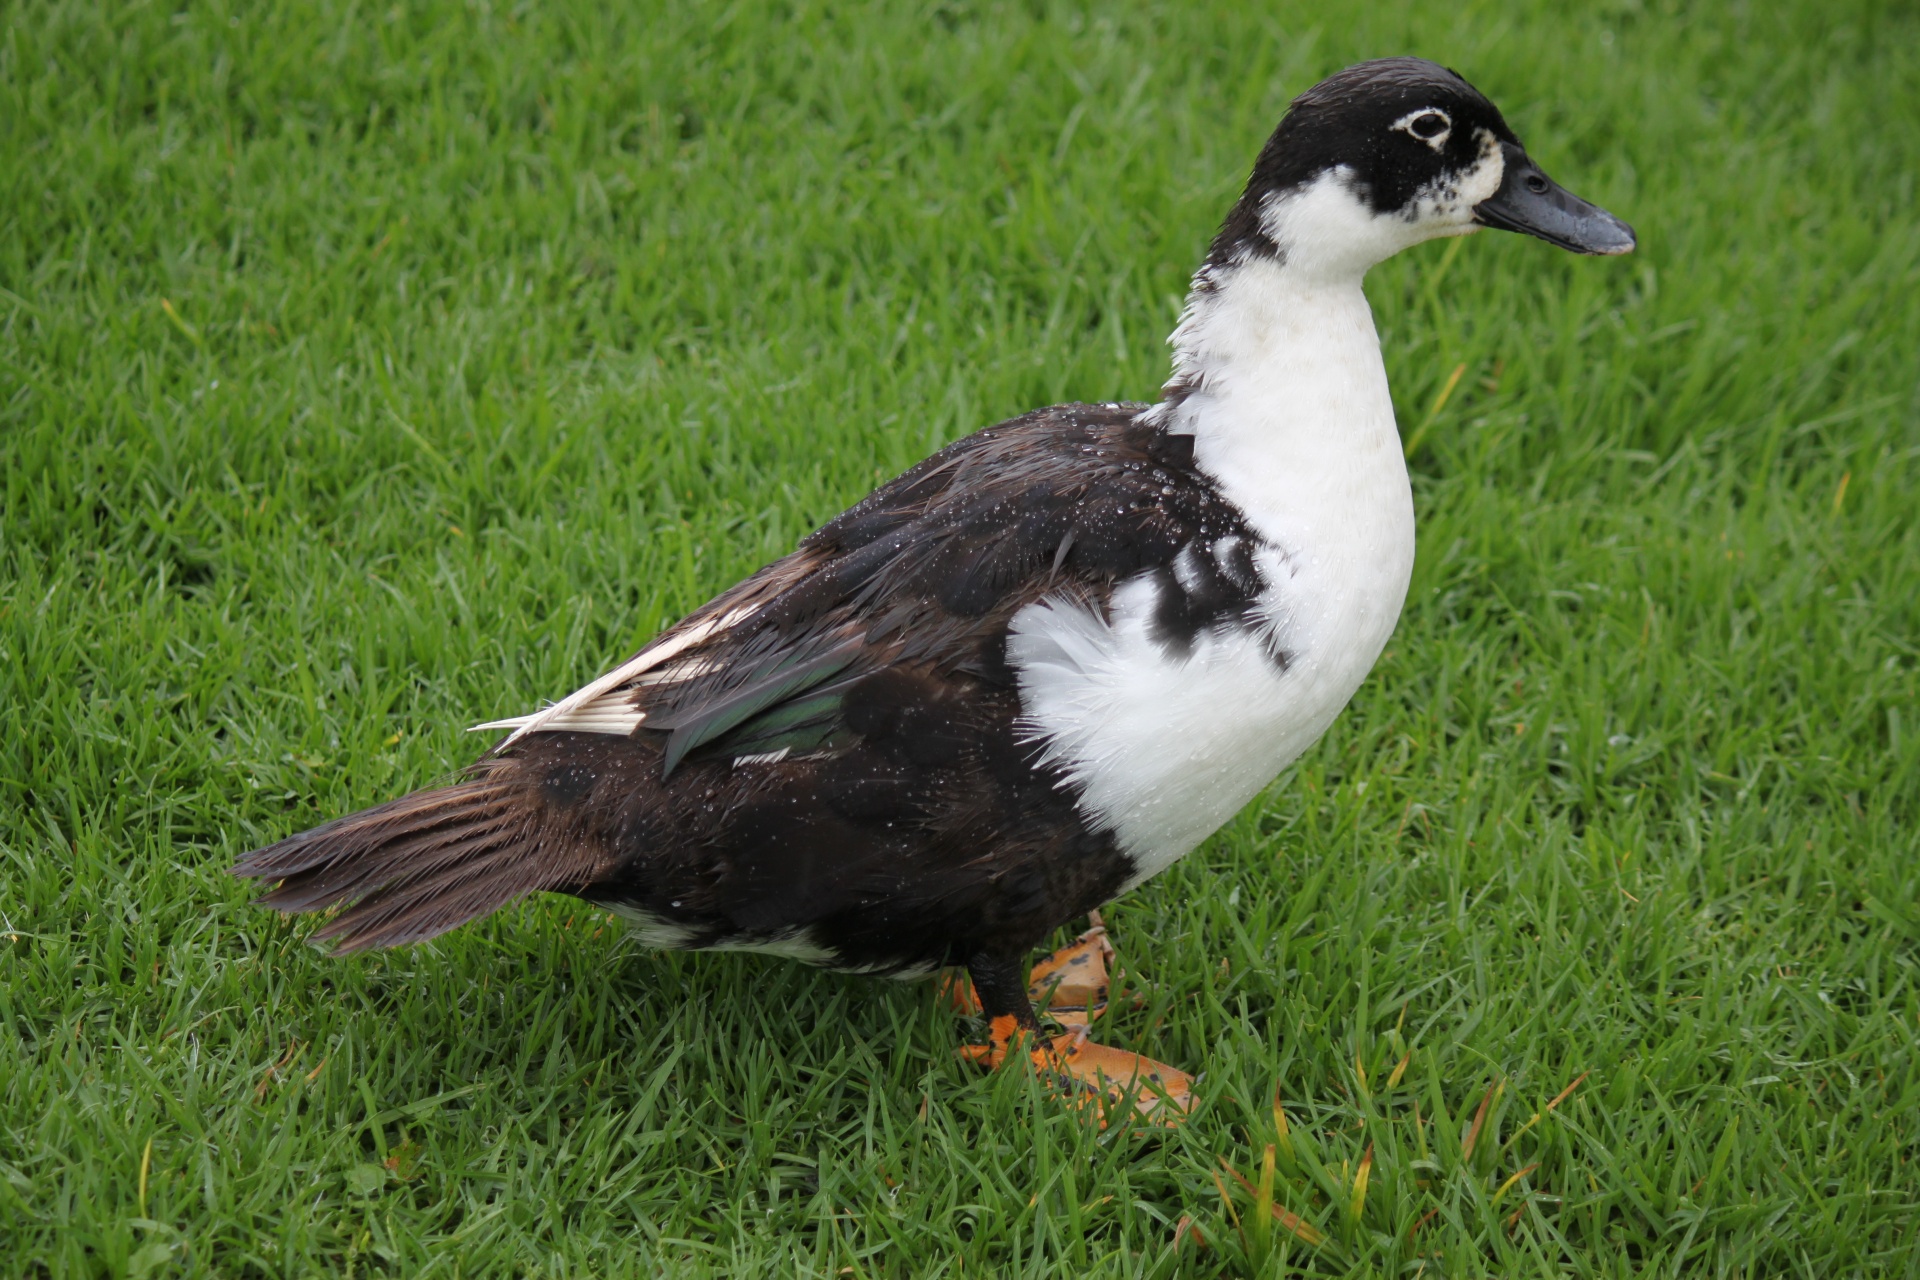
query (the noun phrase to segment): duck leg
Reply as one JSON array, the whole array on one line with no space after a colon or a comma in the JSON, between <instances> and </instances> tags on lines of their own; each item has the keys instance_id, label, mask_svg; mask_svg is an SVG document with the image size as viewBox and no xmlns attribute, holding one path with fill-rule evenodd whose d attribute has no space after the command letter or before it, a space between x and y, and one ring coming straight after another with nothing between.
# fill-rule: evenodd
<instances>
[{"instance_id":1,"label":"duck leg","mask_svg":"<svg viewBox=\"0 0 1920 1280\"><path fill-rule=\"evenodd\" d=\"M1096 917L1096 924L1072 943L1035 965L1029 979L1023 983L1021 959L983 953L968 960L971 983L951 982L945 993L964 1012L981 1012L989 1021L989 1043L962 1048L961 1054L994 1069L1023 1052L1064 1099L1098 1108L1104 1124L1110 1106L1123 1103L1138 1117L1159 1124L1177 1124L1191 1107L1191 1079L1185 1073L1143 1056L1101 1045L1089 1040L1090 1023L1106 1008L1112 947ZM1044 1005L1050 1018L1066 1028L1061 1035L1042 1037L1034 1010L1036 1001Z\"/></svg>"}]
</instances>

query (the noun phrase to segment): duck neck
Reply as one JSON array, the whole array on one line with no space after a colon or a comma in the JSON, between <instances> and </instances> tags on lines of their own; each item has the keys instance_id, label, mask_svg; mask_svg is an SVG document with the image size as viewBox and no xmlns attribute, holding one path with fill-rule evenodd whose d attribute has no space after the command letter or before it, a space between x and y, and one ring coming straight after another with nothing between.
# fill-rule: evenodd
<instances>
[{"instance_id":1,"label":"duck neck","mask_svg":"<svg viewBox=\"0 0 1920 1280\"><path fill-rule=\"evenodd\" d=\"M1308 269L1283 249L1205 265L1196 276L1173 339L1173 374L1153 412L1163 432L1192 436L1194 461L1267 537L1284 545L1298 543L1302 525L1343 524L1389 502L1408 503L1406 474L1376 332L1362 286L1366 264L1341 264L1343 270Z\"/></svg>"}]
</instances>

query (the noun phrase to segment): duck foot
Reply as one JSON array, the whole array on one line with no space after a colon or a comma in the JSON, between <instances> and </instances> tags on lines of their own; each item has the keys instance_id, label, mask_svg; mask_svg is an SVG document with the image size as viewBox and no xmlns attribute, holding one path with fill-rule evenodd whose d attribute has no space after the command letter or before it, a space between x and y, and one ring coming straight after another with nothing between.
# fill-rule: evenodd
<instances>
[{"instance_id":1,"label":"duck foot","mask_svg":"<svg viewBox=\"0 0 1920 1280\"><path fill-rule=\"evenodd\" d=\"M1018 966L978 958L969 966L978 984L957 973L942 977L942 995L964 1014L990 1013L989 1044L961 1047L959 1055L994 1070L1023 1054L1062 1099L1075 1106L1093 1106L1104 1128L1117 1106L1135 1118L1167 1127L1181 1122L1192 1107L1191 1077L1175 1068L1137 1054L1098 1044L1089 1038L1090 1023L1107 1008L1113 950L1097 914L1090 928L1074 941L1035 965L1023 991L1018 986ZM1061 1035L1041 1037L1032 1010L1036 1004L1045 1009L1049 1018L1066 1028Z\"/></svg>"},{"instance_id":2,"label":"duck foot","mask_svg":"<svg viewBox=\"0 0 1920 1280\"><path fill-rule=\"evenodd\" d=\"M1070 1031L1084 1031L1107 1007L1114 950L1098 912L1090 913L1091 926L1072 942L1034 964L1027 980L1027 996L1034 1006L1045 1011L1049 1019ZM980 1016L984 1009L972 982L964 970L948 970L939 975L939 998L965 1016Z\"/></svg>"},{"instance_id":3,"label":"duck foot","mask_svg":"<svg viewBox=\"0 0 1920 1280\"><path fill-rule=\"evenodd\" d=\"M1144 1056L1088 1040L1085 1030L1071 1031L1044 1040L1037 1048L1027 1048L1035 1038L1009 1014L992 1020L989 1044L961 1046L959 1055L994 1070L1024 1055L1060 1099L1077 1108L1093 1107L1103 1128L1117 1113L1169 1128L1184 1121L1192 1106L1192 1078L1180 1070Z\"/></svg>"}]
</instances>

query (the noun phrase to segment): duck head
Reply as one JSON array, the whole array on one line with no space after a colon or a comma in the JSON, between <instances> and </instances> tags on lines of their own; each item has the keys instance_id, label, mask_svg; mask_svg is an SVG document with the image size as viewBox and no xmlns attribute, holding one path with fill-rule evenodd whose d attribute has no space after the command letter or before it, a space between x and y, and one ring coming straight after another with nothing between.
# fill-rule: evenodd
<instances>
[{"instance_id":1,"label":"duck head","mask_svg":"<svg viewBox=\"0 0 1920 1280\"><path fill-rule=\"evenodd\" d=\"M1488 227L1521 232L1583 254L1623 254L1635 248L1635 235L1625 222L1560 187L1535 164L1494 105L1459 75L1429 60L1403 57L1364 62L1332 75L1298 97L1261 151L1244 192L1215 239L1208 261L1216 270L1266 256L1303 275L1353 279L1393 253L1432 238L1463 235Z\"/></svg>"}]
</instances>

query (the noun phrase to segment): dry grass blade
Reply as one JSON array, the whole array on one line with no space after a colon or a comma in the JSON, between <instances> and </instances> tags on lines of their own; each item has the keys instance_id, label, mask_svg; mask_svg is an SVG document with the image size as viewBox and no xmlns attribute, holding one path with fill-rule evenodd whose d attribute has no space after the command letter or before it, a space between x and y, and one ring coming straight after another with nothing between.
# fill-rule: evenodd
<instances>
[{"instance_id":1,"label":"dry grass blade","mask_svg":"<svg viewBox=\"0 0 1920 1280\"><path fill-rule=\"evenodd\" d=\"M305 1040L294 1039L281 1058L267 1068L254 1090L255 1102L262 1102L280 1070L288 1066L305 1046Z\"/></svg>"},{"instance_id":2,"label":"dry grass blade","mask_svg":"<svg viewBox=\"0 0 1920 1280\"><path fill-rule=\"evenodd\" d=\"M1544 1113L1550 1113L1569 1097L1588 1076L1591 1071L1584 1071L1548 1103L1544 1109Z\"/></svg>"},{"instance_id":3,"label":"dry grass blade","mask_svg":"<svg viewBox=\"0 0 1920 1280\"><path fill-rule=\"evenodd\" d=\"M1275 1169L1275 1149L1273 1144L1267 1144L1262 1155L1259 1181L1253 1195L1252 1250L1255 1260L1263 1260L1270 1250L1273 1218Z\"/></svg>"},{"instance_id":4,"label":"dry grass blade","mask_svg":"<svg viewBox=\"0 0 1920 1280\"><path fill-rule=\"evenodd\" d=\"M1363 1154L1355 1174L1349 1209L1351 1221L1357 1224L1363 1216L1374 1152L1373 1144L1369 1143Z\"/></svg>"},{"instance_id":5,"label":"dry grass blade","mask_svg":"<svg viewBox=\"0 0 1920 1280\"><path fill-rule=\"evenodd\" d=\"M1271 1206L1271 1214L1284 1228L1309 1245L1317 1246L1325 1242L1325 1234L1311 1224L1276 1203ZM1251 1195L1257 1195L1257 1188L1222 1157L1219 1162L1229 1175ZM1214 1177L1224 1200L1228 1194L1216 1171ZM1236 1214L1233 1219L1237 1226L1239 1219ZM1232 1210L1229 1202L1230 1215Z\"/></svg>"},{"instance_id":6,"label":"dry grass blade","mask_svg":"<svg viewBox=\"0 0 1920 1280\"><path fill-rule=\"evenodd\" d=\"M1280 1090L1276 1087L1273 1100L1272 1111L1276 1137L1276 1150L1282 1172L1290 1179L1298 1175L1297 1157L1293 1145L1289 1121L1282 1105Z\"/></svg>"},{"instance_id":7,"label":"dry grass blade","mask_svg":"<svg viewBox=\"0 0 1920 1280\"><path fill-rule=\"evenodd\" d=\"M1538 1112L1534 1113L1529 1120L1511 1135L1503 1145L1503 1150L1511 1148L1514 1143L1546 1115L1550 1114L1564 1101L1568 1098L1589 1075L1591 1071L1584 1071L1568 1085Z\"/></svg>"},{"instance_id":8,"label":"dry grass blade","mask_svg":"<svg viewBox=\"0 0 1920 1280\"><path fill-rule=\"evenodd\" d=\"M1424 419L1408 437L1404 446L1404 455L1411 459L1427 434L1445 408L1467 369L1467 362L1460 362L1451 372Z\"/></svg>"},{"instance_id":9,"label":"dry grass blade","mask_svg":"<svg viewBox=\"0 0 1920 1280\"><path fill-rule=\"evenodd\" d=\"M1493 1085L1489 1086L1478 1107L1469 1131L1462 1143L1462 1160L1471 1161L1492 1103L1504 1089L1504 1081L1498 1081Z\"/></svg>"},{"instance_id":10,"label":"dry grass blade","mask_svg":"<svg viewBox=\"0 0 1920 1280\"><path fill-rule=\"evenodd\" d=\"M1527 1165L1506 1179L1495 1192L1491 1199L1493 1203L1498 1203L1512 1187L1540 1166L1537 1161Z\"/></svg>"}]
</instances>

